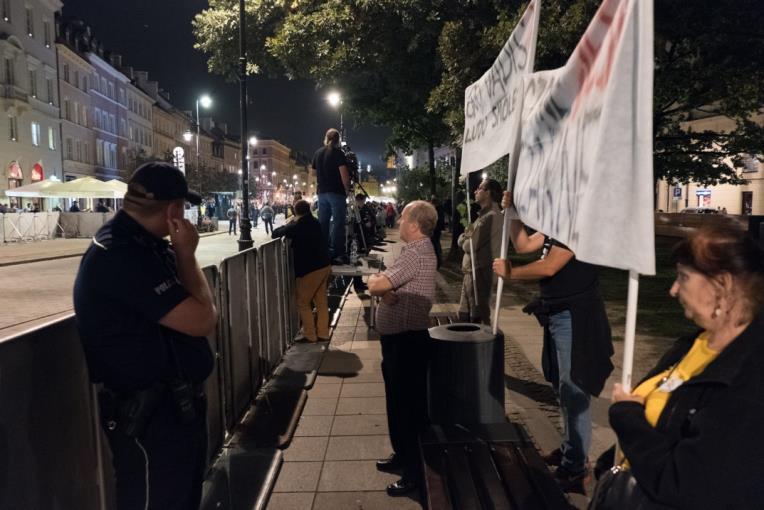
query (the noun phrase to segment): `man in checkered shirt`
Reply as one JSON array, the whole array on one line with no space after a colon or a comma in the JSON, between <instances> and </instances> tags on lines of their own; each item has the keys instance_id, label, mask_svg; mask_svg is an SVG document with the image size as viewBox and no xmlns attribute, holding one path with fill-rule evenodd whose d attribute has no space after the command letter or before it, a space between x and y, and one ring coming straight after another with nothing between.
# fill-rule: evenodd
<instances>
[{"instance_id":1,"label":"man in checkered shirt","mask_svg":"<svg viewBox=\"0 0 764 510\"><path fill-rule=\"evenodd\" d=\"M421 467L418 452L418 436L428 424L426 387L430 340L429 333L429 312L435 297L436 256L430 238L437 222L437 212L429 202L415 200L403 210L399 228L400 238L407 244L392 267L369 280L369 290L372 295L383 297L376 314L377 328L381 335L382 357L382 369L385 385L387 412L390 439L394 452L392 456L377 463L377 468L382 471L402 473L402 478L386 487L391 496L403 495L415 489L421 481Z\"/></svg>"}]
</instances>

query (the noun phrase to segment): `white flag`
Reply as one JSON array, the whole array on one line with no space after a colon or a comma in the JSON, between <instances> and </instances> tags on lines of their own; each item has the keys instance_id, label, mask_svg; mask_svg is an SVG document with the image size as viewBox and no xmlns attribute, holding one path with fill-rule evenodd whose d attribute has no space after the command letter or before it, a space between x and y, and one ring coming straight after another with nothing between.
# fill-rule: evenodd
<instances>
[{"instance_id":1,"label":"white flag","mask_svg":"<svg viewBox=\"0 0 764 510\"><path fill-rule=\"evenodd\" d=\"M633 270L643 274L655 274L653 209L652 132L653 33L652 0L604 0L566 65L560 69L535 73L525 80L520 154L514 180L514 201L518 213L525 224L556 239L570 248L579 260L601 265Z\"/></svg>"},{"instance_id":2,"label":"white flag","mask_svg":"<svg viewBox=\"0 0 764 510\"><path fill-rule=\"evenodd\" d=\"M540 0L531 0L519 22L491 67L484 75L465 90L465 124L460 171L462 175L481 169L494 162L510 152L515 146L521 106L521 84L522 78L533 71L540 10Z\"/></svg>"}]
</instances>

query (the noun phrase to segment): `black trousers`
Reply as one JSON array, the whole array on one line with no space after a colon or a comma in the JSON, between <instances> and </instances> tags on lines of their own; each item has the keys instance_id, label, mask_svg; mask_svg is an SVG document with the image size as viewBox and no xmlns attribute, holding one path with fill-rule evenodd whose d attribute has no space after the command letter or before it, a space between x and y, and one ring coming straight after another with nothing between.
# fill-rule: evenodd
<instances>
[{"instance_id":1,"label":"black trousers","mask_svg":"<svg viewBox=\"0 0 764 510\"><path fill-rule=\"evenodd\" d=\"M265 226L265 230L267 234L272 233L273 229L273 222L272 218L263 218L263 221Z\"/></svg>"},{"instance_id":2,"label":"black trousers","mask_svg":"<svg viewBox=\"0 0 764 510\"><path fill-rule=\"evenodd\" d=\"M187 425L180 424L168 394L151 420L145 433L140 438L129 438L118 430L106 431L112 453L116 478L117 510L198 510L200 504L203 480L206 467L207 442L206 419L206 407L201 400L197 406L197 420Z\"/></svg>"},{"instance_id":3,"label":"black trousers","mask_svg":"<svg viewBox=\"0 0 764 510\"><path fill-rule=\"evenodd\" d=\"M416 479L421 478L421 461L419 457L418 438L429 424L427 397L427 373L429 364L431 339L427 330L404 332L396 335L381 335L382 359L382 367L385 389L389 434L393 450L402 463L404 477Z\"/></svg>"},{"instance_id":4,"label":"black trousers","mask_svg":"<svg viewBox=\"0 0 764 510\"><path fill-rule=\"evenodd\" d=\"M236 234L237 232L237 221L236 219L233 219L229 220L229 236L231 233Z\"/></svg>"}]
</instances>

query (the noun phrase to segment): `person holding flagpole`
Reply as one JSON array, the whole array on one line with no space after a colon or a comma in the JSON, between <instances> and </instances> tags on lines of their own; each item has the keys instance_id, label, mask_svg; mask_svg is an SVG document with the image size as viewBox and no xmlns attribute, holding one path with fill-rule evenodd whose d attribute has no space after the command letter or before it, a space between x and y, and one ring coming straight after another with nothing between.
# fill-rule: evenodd
<instances>
[{"instance_id":1,"label":"person holding flagpole","mask_svg":"<svg viewBox=\"0 0 764 510\"><path fill-rule=\"evenodd\" d=\"M555 477L562 490L585 494L584 483L588 470L587 456L591 441L590 395L598 396L614 367L609 358L614 354L610 327L600 292L596 266L577 260L574 253L564 245L540 232L529 234L520 220L511 220L509 235L517 253L541 252L540 260L518 267L512 267L509 260L501 258L493 260L493 271L506 280L539 280L540 298L526 306L522 311L534 314L544 329L544 341L542 355L542 365L546 379L552 383L557 390L565 428L564 438L561 447L543 457L549 465L556 466ZM507 211L512 205L512 192L504 192L502 205Z\"/></svg>"},{"instance_id":2,"label":"person holding flagpole","mask_svg":"<svg viewBox=\"0 0 764 510\"><path fill-rule=\"evenodd\" d=\"M503 221L499 205L502 195L501 185L495 179L484 179L475 191L475 201L480 207L477 219L459 236L458 243L464 253L462 268L464 274L459 311L459 320L486 324L490 324L490 299L494 278L490 270L493 259L500 254L501 232Z\"/></svg>"}]
</instances>

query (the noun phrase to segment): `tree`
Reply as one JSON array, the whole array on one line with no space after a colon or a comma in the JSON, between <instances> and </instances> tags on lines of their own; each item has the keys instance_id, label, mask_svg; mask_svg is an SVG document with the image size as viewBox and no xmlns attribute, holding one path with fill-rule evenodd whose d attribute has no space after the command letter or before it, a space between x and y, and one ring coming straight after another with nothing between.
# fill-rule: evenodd
<instances>
[{"instance_id":1,"label":"tree","mask_svg":"<svg viewBox=\"0 0 764 510\"><path fill-rule=\"evenodd\" d=\"M415 0L331 0L327 1L309 0L286 2L274 0L255 0L247 3L249 71L268 74L311 79L318 87L335 86L342 90L344 107L358 118L375 124L391 126L393 133L389 145L408 151L423 145L432 148L450 141L449 132L440 114L427 109L428 95L440 80L441 68L437 53L437 42L445 15L455 15L460 1L438 2ZM236 31L238 24L236 5L229 0L210 0L210 8L197 15L193 24L198 48L207 54L210 71L233 77L236 71ZM435 193L436 179L434 161L430 158L430 191Z\"/></svg>"},{"instance_id":2,"label":"tree","mask_svg":"<svg viewBox=\"0 0 764 510\"><path fill-rule=\"evenodd\" d=\"M757 0L655 0L654 153L655 178L707 184L743 182L735 168L743 165L743 159L752 155L764 161L764 128L750 117L764 106L764 36L758 28L764 23L764 4ZM439 54L445 69L441 83L434 89L429 99L430 108L441 112L455 137L463 131L463 90L488 68L513 29L524 5L509 14L497 1L493 17L476 15L446 23L439 39ZM536 63L536 69L551 69L563 65L583 33L600 2L592 0L543 0ZM686 121L719 114L733 120L734 128L726 132L721 130L689 131ZM477 2L473 6L476 12L484 2Z\"/></svg>"}]
</instances>

